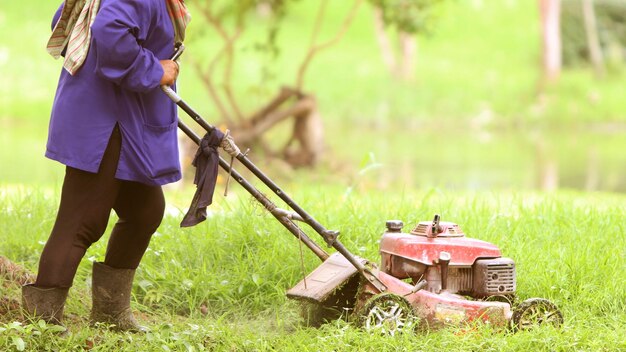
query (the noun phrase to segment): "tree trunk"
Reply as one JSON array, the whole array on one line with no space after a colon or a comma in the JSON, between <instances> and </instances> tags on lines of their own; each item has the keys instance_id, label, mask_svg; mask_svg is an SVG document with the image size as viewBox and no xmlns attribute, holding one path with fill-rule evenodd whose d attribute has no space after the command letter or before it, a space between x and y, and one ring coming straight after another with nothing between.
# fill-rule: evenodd
<instances>
[{"instance_id":1,"label":"tree trunk","mask_svg":"<svg viewBox=\"0 0 626 352\"><path fill-rule=\"evenodd\" d=\"M380 50L383 61L388 70L391 74L395 74L396 70L396 61L395 57L394 52L390 43L389 37L385 29L382 10L378 7L374 7L374 28L377 40Z\"/></svg>"},{"instance_id":2,"label":"tree trunk","mask_svg":"<svg viewBox=\"0 0 626 352\"><path fill-rule=\"evenodd\" d=\"M535 142L535 160L536 166L537 186L544 191L556 191L559 187L559 171L558 164L550 152L548 147L544 141L540 140Z\"/></svg>"},{"instance_id":3,"label":"tree trunk","mask_svg":"<svg viewBox=\"0 0 626 352\"><path fill-rule=\"evenodd\" d=\"M410 82L415 79L415 60L417 48L417 44L416 40L415 35L405 32L399 32L399 38L402 56L402 64L400 74L401 79Z\"/></svg>"},{"instance_id":4,"label":"tree trunk","mask_svg":"<svg viewBox=\"0 0 626 352\"><path fill-rule=\"evenodd\" d=\"M557 80L561 70L562 60L560 26L560 0L539 0L540 19L541 23L542 45L542 58L543 80L547 84Z\"/></svg>"},{"instance_id":5,"label":"tree trunk","mask_svg":"<svg viewBox=\"0 0 626 352\"><path fill-rule=\"evenodd\" d=\"M597 24L593 1L594 0L582 0L582 9L589 53L591 61L594 67L597 76L600 77L604 76L604 60L602 51L599 40L597 29Z\"/></svg>"},{"instance_id":6,"label":"tree trunk","mask_svg":"<svg viewBox=\"0 0 626 352\"><path fill-rule=\"evenodd\" d=\"M397 56L389 40L389 35L385 29L382 10L378 7L374 7L374 29L383 61L389 72L393 77L410 82L414 80L415 70L415 56L417 47L415 35L407 32L400 31L397 33L399 48L399 52Z\"/></svg>"}]
</instances>

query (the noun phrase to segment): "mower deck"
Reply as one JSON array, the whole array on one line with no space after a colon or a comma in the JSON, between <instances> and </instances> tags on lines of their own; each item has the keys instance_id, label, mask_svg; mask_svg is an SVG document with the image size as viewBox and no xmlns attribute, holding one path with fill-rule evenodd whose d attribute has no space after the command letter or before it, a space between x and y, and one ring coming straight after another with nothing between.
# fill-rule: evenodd
<instances>
[{"instance_id":1,"label":"mower deck","mask_svg":"<svg viewBox=\"0 0 626 352\"><path fill-rule=\"evenodd\" d=\"M346 285L351 278L358 274L358 270L344 257L339 253L334 253L312 272L286 293L287 297L294 299L302 299L320 303L324 302L338 289ZM364 266L367 262L367 260L356 257Z\"/></svg>"}]
</instances>

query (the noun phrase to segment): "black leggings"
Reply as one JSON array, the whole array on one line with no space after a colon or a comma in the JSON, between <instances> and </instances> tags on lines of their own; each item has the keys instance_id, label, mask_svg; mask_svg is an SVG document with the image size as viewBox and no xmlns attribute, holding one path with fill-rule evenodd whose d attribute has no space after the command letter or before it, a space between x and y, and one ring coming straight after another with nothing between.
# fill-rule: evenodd
<instances>
[{"instance_id":1,"label":"black leggings","mask_svg":"<svg viewBox=\"0 0 626 352\"><path fill-rule=\"evenodd\" d=\"M151 237L161 223L165 207L164 195L160 186L150 186L136 182L117 180L115 176L121 148L121 133L116 125L103 157L98 173L91 173L73 168L67 167L61 195L61 200L55 224L43 251L40 259L37 279L35 285L41 287L70 287L79 264L87 249L102 237L107 227L111 209L114 209L119 218L112 231L107 248L104 263L109 266L122 269L136 269L148 246Z\"/></svg>"}]
</instances>

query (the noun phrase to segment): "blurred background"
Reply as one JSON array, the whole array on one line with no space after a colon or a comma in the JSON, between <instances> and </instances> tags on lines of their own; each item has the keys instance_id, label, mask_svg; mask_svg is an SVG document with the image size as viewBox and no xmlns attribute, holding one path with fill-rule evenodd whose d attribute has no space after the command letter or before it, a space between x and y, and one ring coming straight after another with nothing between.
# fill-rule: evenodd
<instances>
[{"instance_id":1,"label":"blurred background","mask_svg":"<svg viewBox=\"0 0 626 352\"><path fill-rule=\"evenodd\" d=\"M339 184L351 189L401 190L434 187L464 190L546 190L569 189L626 193L626 114L625 83L626 3L616 0L492 0L261 0L227 1L187 0L194 19L189 28L178 86L181 96L212 124L231 129L238 143L250 149L250 157L266 172L277 179ZM0 6L0 100L0 180L2 184L60 188L64 167L44 158L48 119L61 66L44 51L51 28L51 17L61 1L3 1ZM181 159L188 166L194 153L192 145L181 137Z\"/></svg>"}]
</instances>

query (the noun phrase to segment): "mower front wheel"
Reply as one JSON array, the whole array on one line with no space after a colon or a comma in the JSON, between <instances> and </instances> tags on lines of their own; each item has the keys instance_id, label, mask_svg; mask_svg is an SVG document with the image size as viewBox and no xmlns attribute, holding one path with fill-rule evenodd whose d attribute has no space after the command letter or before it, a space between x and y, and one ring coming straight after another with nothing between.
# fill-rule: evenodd
<instances>
[{"instance_id":1,"label":"mower front wheel","mask_svg":"<svg viewBox=\"0 0 626 352\"><path fill-rule=\"evenodd\" d=\"M361 325L368 331L378 332L384 335L388 335L393 336L398 333L413 332L419 319L415 314L409 302L402 296L390 293L382 293L371 298L366 302L361 311Z\"/></svg>"},{"instance_id":2,"label":"mower front wheel","mask_svg":"<svg viewBox=\"0 0 626 352\"><path fill-rule=\"evenodd\" d=\"M489 302L500 302L510 304L508 305L513 306L516 302L517 298L514 293L509 295L499 295L489 296L483 299L486 301Z\"/></svg>"},{"instance_id":3,"label":"mower front wheel","mask_svg":"<svg viewBox=\"0 0 626 352\"><path fill-rule=\"evenodd\" d=\"M563 316L561 312L555 304L548 300L543 298L532 298L524 301L517 306L514 310L511 321L512 328L515 330L527 330L535 326L549 324L558 328L563 324Z\"/></svg>"}]
</instances>

